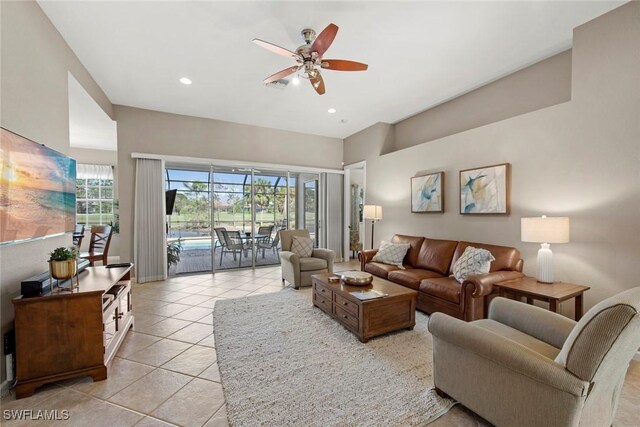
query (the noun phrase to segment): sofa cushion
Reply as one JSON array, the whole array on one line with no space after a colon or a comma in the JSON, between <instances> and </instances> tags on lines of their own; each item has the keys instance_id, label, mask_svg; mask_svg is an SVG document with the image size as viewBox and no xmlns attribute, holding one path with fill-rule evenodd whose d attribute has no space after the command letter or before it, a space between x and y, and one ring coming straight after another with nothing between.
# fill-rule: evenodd
<instances>
[{"instance_id":1,"label":"sofa cushion","mask_svg":"<svg viewBox=\"0 0 640 427\"><path fill-rule=\"evenodd\" d=\"M400 270L400 267L392 265L375 262L368 262L365 266L365 271L382 278L388 278L388 274L392 271Z\"/></svg>"},{"instance_id":2,"label":"sofa cushion","mask_svg":"<svg viewBox=\"0 0 640 427\"><path fill-rule=\"evenodd\" d=\"M379 249L372 259L372 261L386 264L395 265L403 269L403 260L405 257L410 245L407 243L391 243L382 241Z\"/></svg>"},{"instance_id":3,"label":"sofa cushion","mask_svg":"<svg viewBox=\"0 0 640 427\"><path fill-rule=\"evenodd\" d=\"M416 265L421 246L424 240L424 237L401 235L396 234L392 237L391 242L394 243L409 243L410 247L405 257L403 264L407 264L411 267L416 267Z\"/></svg>"},{"instance_id":4,"label":"sofa cushion","mask_svg":"<svg viewBox=\"0 0 640 427\"><path fill-rule=\"evenodd\" d=\"M425 238L421 246L416 262L415 267L425 269L432 270L447 276L454 252L458 243L457 241L433 239Z\"/></svg>"},{"instance_id":5,"label":"sofa cushion","mask_svg":"<svg viewBox=\"0 0 640 427\"><path fill-rule=\"evenodd\" d=\"M490 268L490 272L505 270L516 270L516 266L520 258L520 253L516 248L478 243L466 242L463 241L458 243L454 253L449 273L452 274L453 265L464 252L467 246L472 246L476 248L486 249L491 252L495 259L491 264Z\"/></svg>"},{"instance_id":6,"label":"sofa cushion","mask_svg":"<svg viewBox=\"0 0 640 427\"><path fill-rule=\"evenodd\" d=\"M421 280L431 278L439 278L444 277L440 274L429 270L419 269L407 269L403 270L398 270L390 272L387 279L415 290L419 290L420 282Z\"/></svg>"},{"instance_id":7,"label":"sofa cushion","mask_svg":"<svg viewBox=\"0 0 640 427\"><path fill-rule=\"evenodd\" d=\"M327 261L325 259L310 257L299 257L300 267L300 271L311 271L327 269L328 267Z\"/></svg>"},{"instance_id":8,"label":"sofa cushion","mask_svg":"<svg viewBox=\"0 0 640 427\"><path fill-rule=\"evenodd\" d=\"M516 329L493 320L487 319L482 319L471 322L475 325L507 338L532 350L550 359L554 360L560 351L561 350L551 345L532 336L522 332Z\"/></svg>"},{"instance_id":9,"label":"sofa cushion","mask_svg":"<svg viewBox=\"0 0 640 427\"><path fill-rule=\"evenodd\" d=\"M454 279L456 278L452 277L433 278L423 280L420 282L419 291L423 293L427 294L458 304L460 303L461 284Z\"/></svg>"},{"instance_id":10,"label":"sofa cushion","mask_svg":"<svg viewBox=\"0 0 640 427\"><path fill-rule=\"evenodd\" d=\"M488 273L490 270L490 265L495 259L489 250L467 246L463 254L453 265L453 274L457 281L461 283L469 276Z\"/></svg>"},{"instance_id":11,"label":"sofa cushion","mask_svg":"<svg viewBox=\"0 0 640 427\"><path fill-rule=\"evenodd\" d=\"M293 236L292 239L291 247L290 251L296 254L300 257L305 257L303 258L311 257L313 250L314 244L314 240L308 237L297 236Z\"/></svg>"}]
</instances>

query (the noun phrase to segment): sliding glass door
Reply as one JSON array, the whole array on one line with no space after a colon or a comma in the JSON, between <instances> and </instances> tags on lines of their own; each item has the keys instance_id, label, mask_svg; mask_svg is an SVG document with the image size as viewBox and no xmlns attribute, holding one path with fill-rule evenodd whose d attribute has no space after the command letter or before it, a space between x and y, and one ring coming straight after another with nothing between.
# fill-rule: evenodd
<instances>
[{"instance_id":1,"label":"sliding glass door","mask_svg":"<svg viewBox=\"0 0 640 427\"><path fill-rule=\"evenodd\" d=\"M167 234L169 269L169 275L211 271L212 266L211 259L212 252L211 247L211 186L208 170L166 169L166 190L176 190L175 201L172 213L167 216Z\"/></svg>"},{"instance_id":2,"label":"sliding glass door","mask_svg":"<svg viewBox=\"0 0 640 427\"><path fill-rule=\"evenodd\" d=\"M280 244L278 230L294 228L308 228L317 245L317 222L318 218L317 199L318 176L311 174L293 174L287 171L270 171L242 168L217 167L213 166L208 170L177 168L166 168L167 190L176 190L175 207L168 219L168 241L170 246L177 250L179 257L170 267L170 275L186 273L208 272L279 264Z\"/></svg>"}]
</instances>

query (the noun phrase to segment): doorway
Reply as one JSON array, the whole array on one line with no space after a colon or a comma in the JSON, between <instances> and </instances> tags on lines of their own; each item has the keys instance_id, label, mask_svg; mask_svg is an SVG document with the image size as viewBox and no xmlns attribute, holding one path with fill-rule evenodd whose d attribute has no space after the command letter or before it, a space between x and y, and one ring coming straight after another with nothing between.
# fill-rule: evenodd
<instances>
[{"instance_id":1,"label":"doorway","mask_svg":"<svg viewBox=\"0 0 640 427\"><path fill-rule=\"evenodd\" d=\"M365 235L365 231L363 215L363 210L365 202L366 172L366 163L364 161L345 166L344 169L345 174L344 181L344 193L345 197L344 202L344 222L345 226L344 235L344 254L352 259L357 259L357 253L364 248Z\"/></svg>"}]
</instances>

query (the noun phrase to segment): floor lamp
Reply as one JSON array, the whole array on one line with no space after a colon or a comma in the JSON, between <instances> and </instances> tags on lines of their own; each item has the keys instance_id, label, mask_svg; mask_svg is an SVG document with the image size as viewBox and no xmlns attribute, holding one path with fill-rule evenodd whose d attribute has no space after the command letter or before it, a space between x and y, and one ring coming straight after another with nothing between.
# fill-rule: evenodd
<instances>
[{"instance_id":1,"label":"floor lamp","mask_svg":"<svg viewBox=\"0 0 640 427\"><path fill-rule=\"evenodd\" d=\"M371 220L372 229L371 236L371 249L375 248L374 247L374 228L375 222L382 219L382 207L377 205L365 205L363 211L363 218Z\"/></svg>"}]
</instances>

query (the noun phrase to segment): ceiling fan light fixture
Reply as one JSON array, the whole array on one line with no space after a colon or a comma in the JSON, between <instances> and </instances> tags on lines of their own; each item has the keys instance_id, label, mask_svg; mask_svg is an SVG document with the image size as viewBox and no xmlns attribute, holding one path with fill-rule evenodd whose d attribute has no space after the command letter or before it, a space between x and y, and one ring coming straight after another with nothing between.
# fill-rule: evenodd
<instances>
[{"instance_id":1,"label":"ceiling fan light fixture","mask_svg":"<svg viewBox=\"0 0 640 427\"><path fill-rule=\"evenodd\" d=\"M190 85L192 84L192 80L186 77L183 77L179 79L180 83L184 84L185 85Z\"/></svg>"},{"instance_id":2,"label":"ceiling fan light fixture","mask_svg":"<svg viewBox=\"0 0 640 427\"><path fill-rule=\"evenodd\" d=\"M322 96L325 92L325 86L321 72L321 68L336 71L364 71L368 68L367 64L347 60L335 59L329 59L323 60L323 55L331 45L338 31L338 27L332 23L316 36L315 30L309 29L302 30L302 34L305 44L297 48L295 52L259 39L253 39L254 43L276 54L292 58L296 61L296 65L283 70L266 78L263 83L267 84L292 74L297 73L290 81L294 86L298 86L302 78L308 79L318 94Z\"/></svg>"},{"instance_id":3,"label":"ceiling fan light fixture","mask_svg":"<svg viewBox=\"0 0 640 427\"><path fill-rule=\"evenodd\" d=\"M334 108L329 108L328 111L329 114L333 114L336 113L337 110Z\"/></svg>"}]
</instances>

